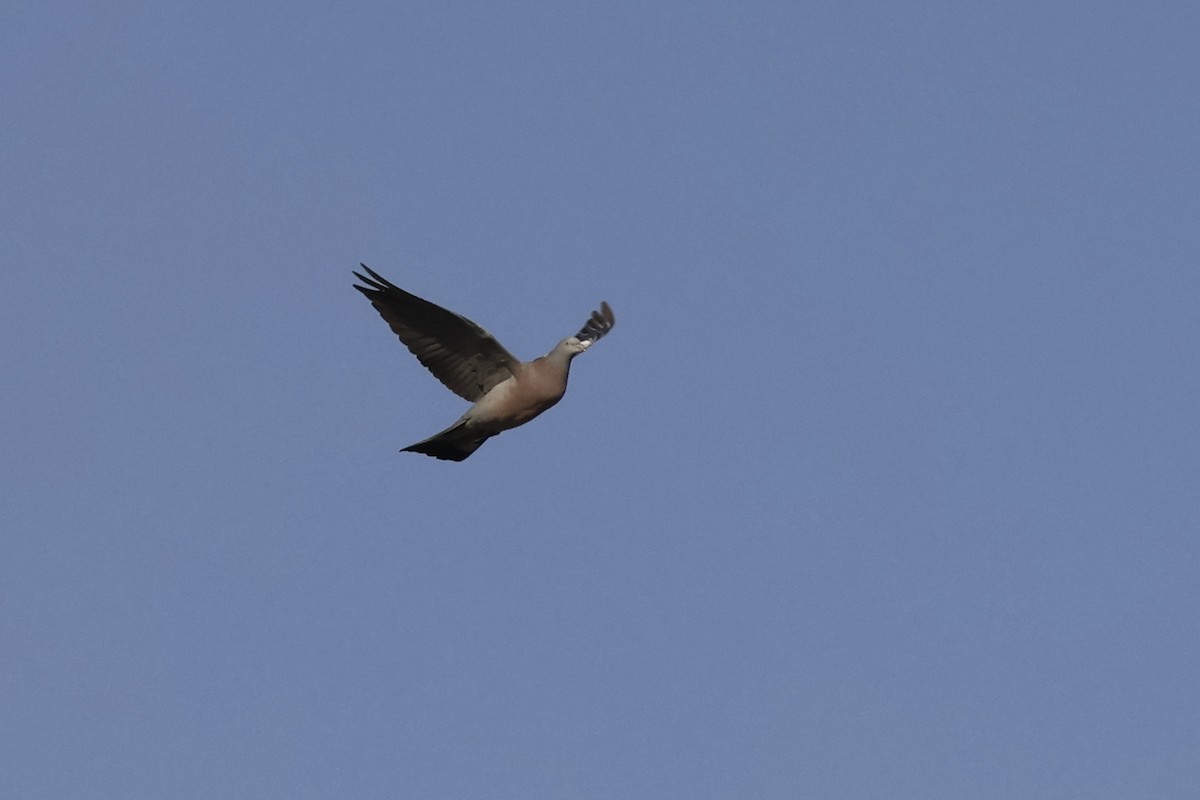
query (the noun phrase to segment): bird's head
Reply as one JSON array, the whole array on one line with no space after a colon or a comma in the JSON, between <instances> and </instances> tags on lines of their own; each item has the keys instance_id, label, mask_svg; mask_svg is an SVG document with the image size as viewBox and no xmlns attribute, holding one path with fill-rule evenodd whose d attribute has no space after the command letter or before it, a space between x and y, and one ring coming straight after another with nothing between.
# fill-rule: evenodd
<instances>
[{"instance_id":1,"label":"bird's head","mask_svg":"<svg viewBox=\"0 0 1200 800\"><path fill-rule=\"evenodd\" d=\"M569 336L560 343L559 347L567 352L569 355L574 356L584 352L593 344L595 340L585 339L581 339L575 336Z\"/></svg>"}]
</instances>

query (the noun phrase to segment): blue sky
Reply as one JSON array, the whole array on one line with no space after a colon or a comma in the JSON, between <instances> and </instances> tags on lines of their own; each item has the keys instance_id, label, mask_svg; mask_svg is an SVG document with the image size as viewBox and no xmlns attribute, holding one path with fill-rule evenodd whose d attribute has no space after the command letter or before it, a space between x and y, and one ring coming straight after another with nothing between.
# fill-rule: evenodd
<instances>
[{"instance_id":1,"label":"blue sky","mask_svg":"<svg viewBox=\"0 0 1200 800\"><path fill-rule=\"evenodd\" d=\"M1194 798L1200 783L1200 434L1200 96L1195 3L218 3L9 3L0 14L1 355L4 407L0 425L0 795L16 798L1127 798ZM606 299L619 319L612 334L576 362L569 394L557 408L456 465L396 451L451 423L466 407L419 367L350 283L360 260L401 286L477 320L520 357L540 356Z\"/></svg>"}]
</instances>

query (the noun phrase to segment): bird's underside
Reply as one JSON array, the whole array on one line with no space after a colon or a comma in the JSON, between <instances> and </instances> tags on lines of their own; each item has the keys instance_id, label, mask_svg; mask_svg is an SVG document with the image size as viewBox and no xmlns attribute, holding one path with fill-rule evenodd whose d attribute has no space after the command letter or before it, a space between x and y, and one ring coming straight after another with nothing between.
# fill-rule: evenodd
<instances>
[{"instance_id":1,"label":"bird's underside","mask_svg":"<svg viewBox=\"0 0 1200 800\"><path fill-rule=\"evenodd\" d=\"M463 461L490 437L523 424L557 403L566 391L570 362L611 330L616 320L607 302L591 315L577 334L564 339L545 356L523 363L504 348L491 334L470 320L398 288L363 264L366 275L353 273L365 285L354 287L366 296L402 342L432 374L448 388L474 405L450 427L431 437L402 449L446 460Z\"/></svg>"}]
</instances>

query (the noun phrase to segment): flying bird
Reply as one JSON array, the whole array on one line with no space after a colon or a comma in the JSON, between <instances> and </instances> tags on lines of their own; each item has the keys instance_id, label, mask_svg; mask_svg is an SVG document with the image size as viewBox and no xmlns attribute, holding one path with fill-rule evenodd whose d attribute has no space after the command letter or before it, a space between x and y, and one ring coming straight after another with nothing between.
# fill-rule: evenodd
<instances>
[{"instance_id":1,"label":"flying bird","mask_svg":"<svg viewBox=\"0 0 1200 800\"><path fill-rule=\"evenodd\" d=\"M369 300L401 341L434 376L453 392L474 404L446 430L401 450L453 461L464 461L490 437L524 424L556 404L566 392L570 362L611 330L616 318L606 301L591 316L576 335L565 338L546 355L524 363L507 351L492 335L472 321L395 286L363 264L366 275L353 273L364 285L353 285Z\"/></svg>"}]
</instances>

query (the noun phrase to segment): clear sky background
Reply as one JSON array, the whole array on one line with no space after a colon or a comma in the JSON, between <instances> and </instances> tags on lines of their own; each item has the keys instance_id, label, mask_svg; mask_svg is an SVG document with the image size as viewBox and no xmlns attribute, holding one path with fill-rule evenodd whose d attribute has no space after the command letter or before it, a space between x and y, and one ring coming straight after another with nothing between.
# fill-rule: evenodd
<instances>
[{"instance_id":1,"label":"clear sky background","mask_svg":"<svg viewBox=\"0 0 1200 800\"><path fill-rule=\"evenodd\" d=\"M217 3L7 3L0 15L0 368L0 796L7 798L1196 798L1200 789L1200 9L1195 2ZM419 366L350 283L360 260L407 289L473 318L525 359L544 353L608 299L619 324L575 365L569 394L557 408L456 465L396 451L449 425L466 407Z\"/></svg>"}]
</instances>

